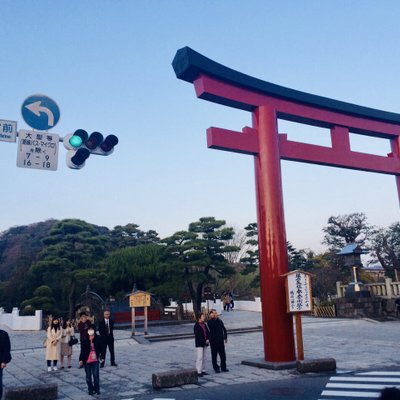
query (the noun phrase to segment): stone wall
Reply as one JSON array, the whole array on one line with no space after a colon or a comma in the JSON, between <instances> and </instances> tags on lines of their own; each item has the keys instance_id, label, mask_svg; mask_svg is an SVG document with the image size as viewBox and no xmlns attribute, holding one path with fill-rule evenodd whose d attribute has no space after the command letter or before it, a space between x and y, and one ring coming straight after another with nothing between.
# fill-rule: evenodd
<instances>
[{"instance_id":1,"label":"stone wall","mask_svg":"<svg viewBox=\"0 0 400 400\"><path fill-rule=\"evenodd\" d=\"M337 317L342 318L378 318L382 317L383 313L382 308L382 299L374 297L348 298L343 297L335 300Z\"/></svg>"},{"instance_id":2,"label":"stone wall","mask_svg":"<svg viewBox=\"0 0 400 400\"><path fill-rule=\"evenodd\" d=\"M13 330L29 331L30 330L37 331L41 330L42 326L42 310L37 310L34 316L20 316L18 308L14 307L11 313L5 313L3 308L0 307L0 325L4 325Z\"/></svg>"}]
</instances>

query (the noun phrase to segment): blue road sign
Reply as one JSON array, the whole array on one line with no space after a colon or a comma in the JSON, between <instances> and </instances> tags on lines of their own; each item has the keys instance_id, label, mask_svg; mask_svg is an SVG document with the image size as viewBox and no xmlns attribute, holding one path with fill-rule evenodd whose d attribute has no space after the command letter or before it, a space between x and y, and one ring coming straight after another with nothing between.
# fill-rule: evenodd
<instances>
[{"instance_id":1,"label":"blue road sign","mask_svg":"<svg viewBox=\"0 0 400 400\"><path fill-rule=\"evenodd\" d=\"M28 97L23 103L21 109L22 116L25 122L31 127L38 130L48 130L54 127L58 123L60 116L60 111L58 106L55 101L48 97L40 94L36 94Z\"/></svg>"}]
</instances>

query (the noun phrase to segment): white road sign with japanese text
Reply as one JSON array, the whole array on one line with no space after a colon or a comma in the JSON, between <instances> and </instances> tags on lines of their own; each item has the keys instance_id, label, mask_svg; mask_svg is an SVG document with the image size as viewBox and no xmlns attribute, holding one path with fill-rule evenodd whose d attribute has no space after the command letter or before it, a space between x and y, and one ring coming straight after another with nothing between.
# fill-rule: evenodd
<instances>
[{"instance_id":1,"label":"white road sign with japanese text","mask_svg":"<svg viewBox=\"0 0 400 400\"><path fill-rule=\"evenodd\" d=\"M17 166L18 167L34 169L40 169L53 171L57 170L58 162L59 135L42 132L27 130L20 130L18 134Z\"/></svg>"},{"instance_id":2,"label":"white road sign with japanese text","mask_svg":"<svg viewBox=\"0 0 400 400\"><path fill-rule=\"evenodd\" d=\"M12 142L16 142L17 132L17 122L15 121L4 120L0 119L0 141Z\"/></svg>"}]
</instances>

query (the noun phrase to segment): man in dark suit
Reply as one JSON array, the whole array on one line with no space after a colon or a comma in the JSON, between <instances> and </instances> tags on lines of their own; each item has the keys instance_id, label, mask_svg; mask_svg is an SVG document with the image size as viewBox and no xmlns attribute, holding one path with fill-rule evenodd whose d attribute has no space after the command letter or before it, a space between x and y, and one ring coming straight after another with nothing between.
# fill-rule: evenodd
<instances>
[{"instance_id":1,"label":"man in dark suit","mask_svg":"<svg viewBox=\"0 0 400 400\"><path fill-rule=\"evenodd\" d=\"M118 366L115 362L114 341L113 331L114 327L114 321L110 317L110 311L106 310L103 315L104 315L104 319L99 323L99 334L102 339L103 343L103 361L100 366L101 368L104 367L106 356L107 347L109 348L111 365L114 366Z\"/></svg>"},{"instance_id":2,"label":"man in dark suit","mask_svg":"<svg viewBox=\"0 0 400 400\"><path fill-rule=\"evenodd\" d=\"M0 400L1 400L3 391L3 370L11 360L11 346L9 336L7 332L3 330L0 330Z\"/></svg>"},{"instance_id":3,"label":"man in dark suit","mask_svg":"<svg viewBox=\"0 0 400 400\"><path fill-rule=\"evenodd\" d=\"M210 320L208 321L209 335L213 367L216 373L219 373L220 371L227 372L229 371L226 366L226 360L225 345L227 342L227 331L222 320L219 319L218 313L214 308L210 312ZM221 365L221 369L217 362L217 357L219 354Z\"/></svg>"}]
</instances>

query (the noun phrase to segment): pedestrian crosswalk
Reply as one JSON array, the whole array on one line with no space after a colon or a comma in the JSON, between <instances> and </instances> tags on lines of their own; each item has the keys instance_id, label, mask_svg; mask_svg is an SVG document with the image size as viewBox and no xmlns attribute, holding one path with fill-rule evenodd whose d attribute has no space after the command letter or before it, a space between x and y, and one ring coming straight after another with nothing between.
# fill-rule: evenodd
<instances>
[{"instance_id":1,"label":"pedestrian crosswalk","mask_svg":"<svg viewBox=\"0 0 400 400\"><path fill-rule=\"evenodd\" d=\"M392 371L371 371L361 373L337 375L331 377L326 385L319 398L319 400L323 400L370 399L378 399L382 390L387 387L396 387L400 389L400 372Z\"/></svg>"}]
</instances>

